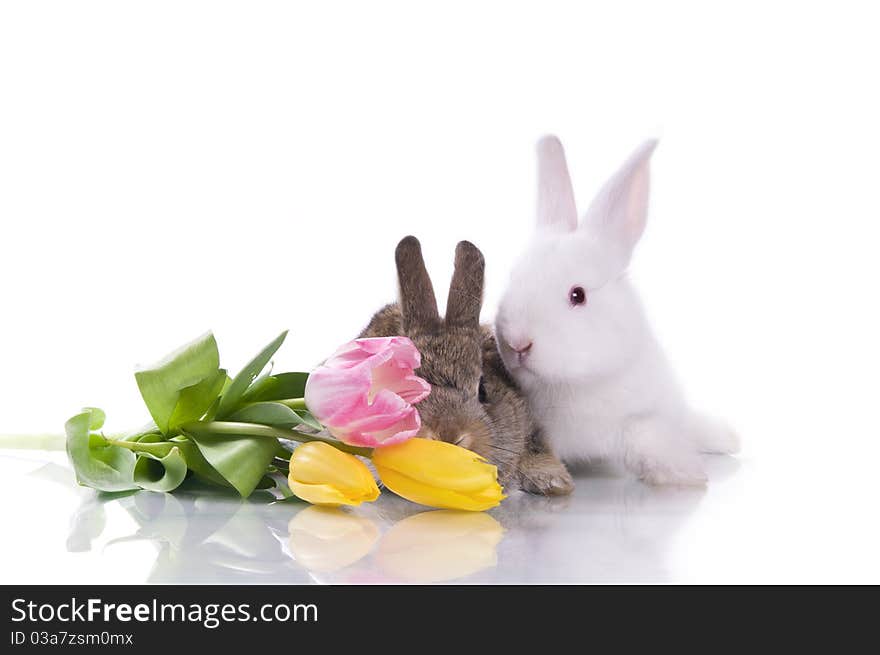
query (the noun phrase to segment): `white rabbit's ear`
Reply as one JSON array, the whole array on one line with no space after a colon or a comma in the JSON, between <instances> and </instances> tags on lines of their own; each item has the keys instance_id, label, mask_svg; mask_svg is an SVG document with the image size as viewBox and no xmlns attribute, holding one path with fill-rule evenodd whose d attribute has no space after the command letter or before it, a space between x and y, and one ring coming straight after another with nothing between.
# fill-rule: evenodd
<instances>
[{"instance_id":1,"label":"white rabbit's ear","mask_svg":"<svg viewBox=\"0 0 880 655\"><path fill-rule=\"evenodd\" d=\"M577 225L577 214L574 195L562 145L557 137L549 135L540 139L537 145L538 173L537 218L538 228L573 231Z\"/></svg>"},{"instance_id":2,"label":"white rabbit's ear","mask_svg":"<svg viewBox=\"0 0 880 655\"><path fill-rule=\"evenodd\" d=\"M581 228L591 231L610 241L621 253L627 261L644 230L646 222L649 196L649 166L650 158L657 145L657 140L649 140L640 145L610 180L601 189L583 218Z\"/></svg>"}]
</instances>

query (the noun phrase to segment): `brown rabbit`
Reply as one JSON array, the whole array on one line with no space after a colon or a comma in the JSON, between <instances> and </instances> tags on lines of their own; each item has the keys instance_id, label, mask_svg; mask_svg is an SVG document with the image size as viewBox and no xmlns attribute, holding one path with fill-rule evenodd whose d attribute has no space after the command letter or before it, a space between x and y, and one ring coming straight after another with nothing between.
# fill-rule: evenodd
<instances>
[{"instance_id":1,"label":"brown rabbit","mask_svg":"<svg viewBox=\"0 0 880 655\"><path fill-rule=\"evenodd\" d=\"M507 487L520 487L529 492L543 494L568 494L574 485L566 469L547 449L539 429L530 416L526 401L507 371L498 353L492 328L478 324L483 294L484 262L482 253L471 243L463 241L457 245L454 272L450 287L445 320L439 316L433 286L424 264L419 241L408 235L397 245L396 254L400 302L388 305L376 313L359 337L408 336L423 356L417 373L432 385L432 392L418 406L422 421L420 437L443 440L460 445L483 456L498 467L500 482Z\"/></svg>"}]
</instances>

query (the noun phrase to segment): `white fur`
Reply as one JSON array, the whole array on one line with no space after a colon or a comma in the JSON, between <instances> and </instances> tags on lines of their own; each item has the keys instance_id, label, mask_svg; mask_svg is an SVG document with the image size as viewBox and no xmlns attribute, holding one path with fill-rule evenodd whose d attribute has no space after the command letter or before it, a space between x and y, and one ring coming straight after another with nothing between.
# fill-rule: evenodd
<instances>
[{"instance_id":1,"label":"white fur","mask_svg":"<svg viewBox=\"0 0 880 655\"><path fill-rule=\"evenodd\" d=\"M538 143L538 232L512 271L510 284L500 306L496 327L501 356L529 398L530 404L555 453L565 461L618 459L643 480L657 484L703 484L706 479L699 452L735 453L739 439L725 424L694 413L686 404L671 368L653 334L634 289L625 274L634 247L643 232L647 215L650 157L657 143L651 140L640 146L600 191L578 226L572 189L562 147L556 137L546 137ZM571 306L568 291L578 285L588 291L585 305ZM523 359L513 350L531 342L532 346Z\"/></svg>"}]
</instances>

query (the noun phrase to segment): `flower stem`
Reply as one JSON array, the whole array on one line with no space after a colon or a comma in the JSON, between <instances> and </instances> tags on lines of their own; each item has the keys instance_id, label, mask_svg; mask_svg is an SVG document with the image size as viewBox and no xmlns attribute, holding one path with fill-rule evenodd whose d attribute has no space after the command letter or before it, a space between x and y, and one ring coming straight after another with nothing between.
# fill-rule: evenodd
<instances>
[{"instance_id":1,"label":"flower stem","mask_svg":"<svg viewBox=\"0 0 880 655\"><path fill-rule=\"evenodd\" d=\"M307 410L304 398L291 398L293 399L288 399L277 401L285 405L291 409L296 410Z\"/></svg>"},{"instance_id":2,"label":"flower stem","mask_svg":"<svg viewBox=\"0 0 880 655\"><path fill-rule=\"evenodd\" d=\"M260 424L219 421L197 422L186 423L179 428L186 434L208 434L234 436L247 436L288 439L301 442L318 441L326 443L344 452L365 457L370 457L373 449L349 445L333 438L316 434L308 434L295 430L278 428Z\"/></svg>"}]
</instances>

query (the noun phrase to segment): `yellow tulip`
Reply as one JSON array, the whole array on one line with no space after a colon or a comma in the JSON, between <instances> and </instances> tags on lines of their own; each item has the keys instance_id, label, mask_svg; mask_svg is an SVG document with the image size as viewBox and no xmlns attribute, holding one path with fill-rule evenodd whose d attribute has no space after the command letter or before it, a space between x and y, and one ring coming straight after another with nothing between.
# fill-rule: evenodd
<instances>
[{"instance_id":1,"label":"yellow tulip","mask_svg":"<svg viewBox=\"0 0 880 655\"><path fill-rule=\"evenodd\" d=\"M383 483L393 492L411 501L438 508L482 511L497 506L504 497L502 488L497 481L497 468L475 453L447 442L417 438L412 438L402 443L377 448L373 451L372 460Z\"/></svg>"},{"instance_id":2,"label":"yellow tulip","mask_svg":"<svg viewBox=\"0 0 880 655\"><path fill-rule=\"evenodd\" d=\"M365 502L376 501L380 492L370 471L365 464L352 455L341 451L327 443L312 441L296 447L291 455L288 481L292 492L301 499L314 504L328 506L351 505L355 506Z\"/></svg>"}]
</instances>

